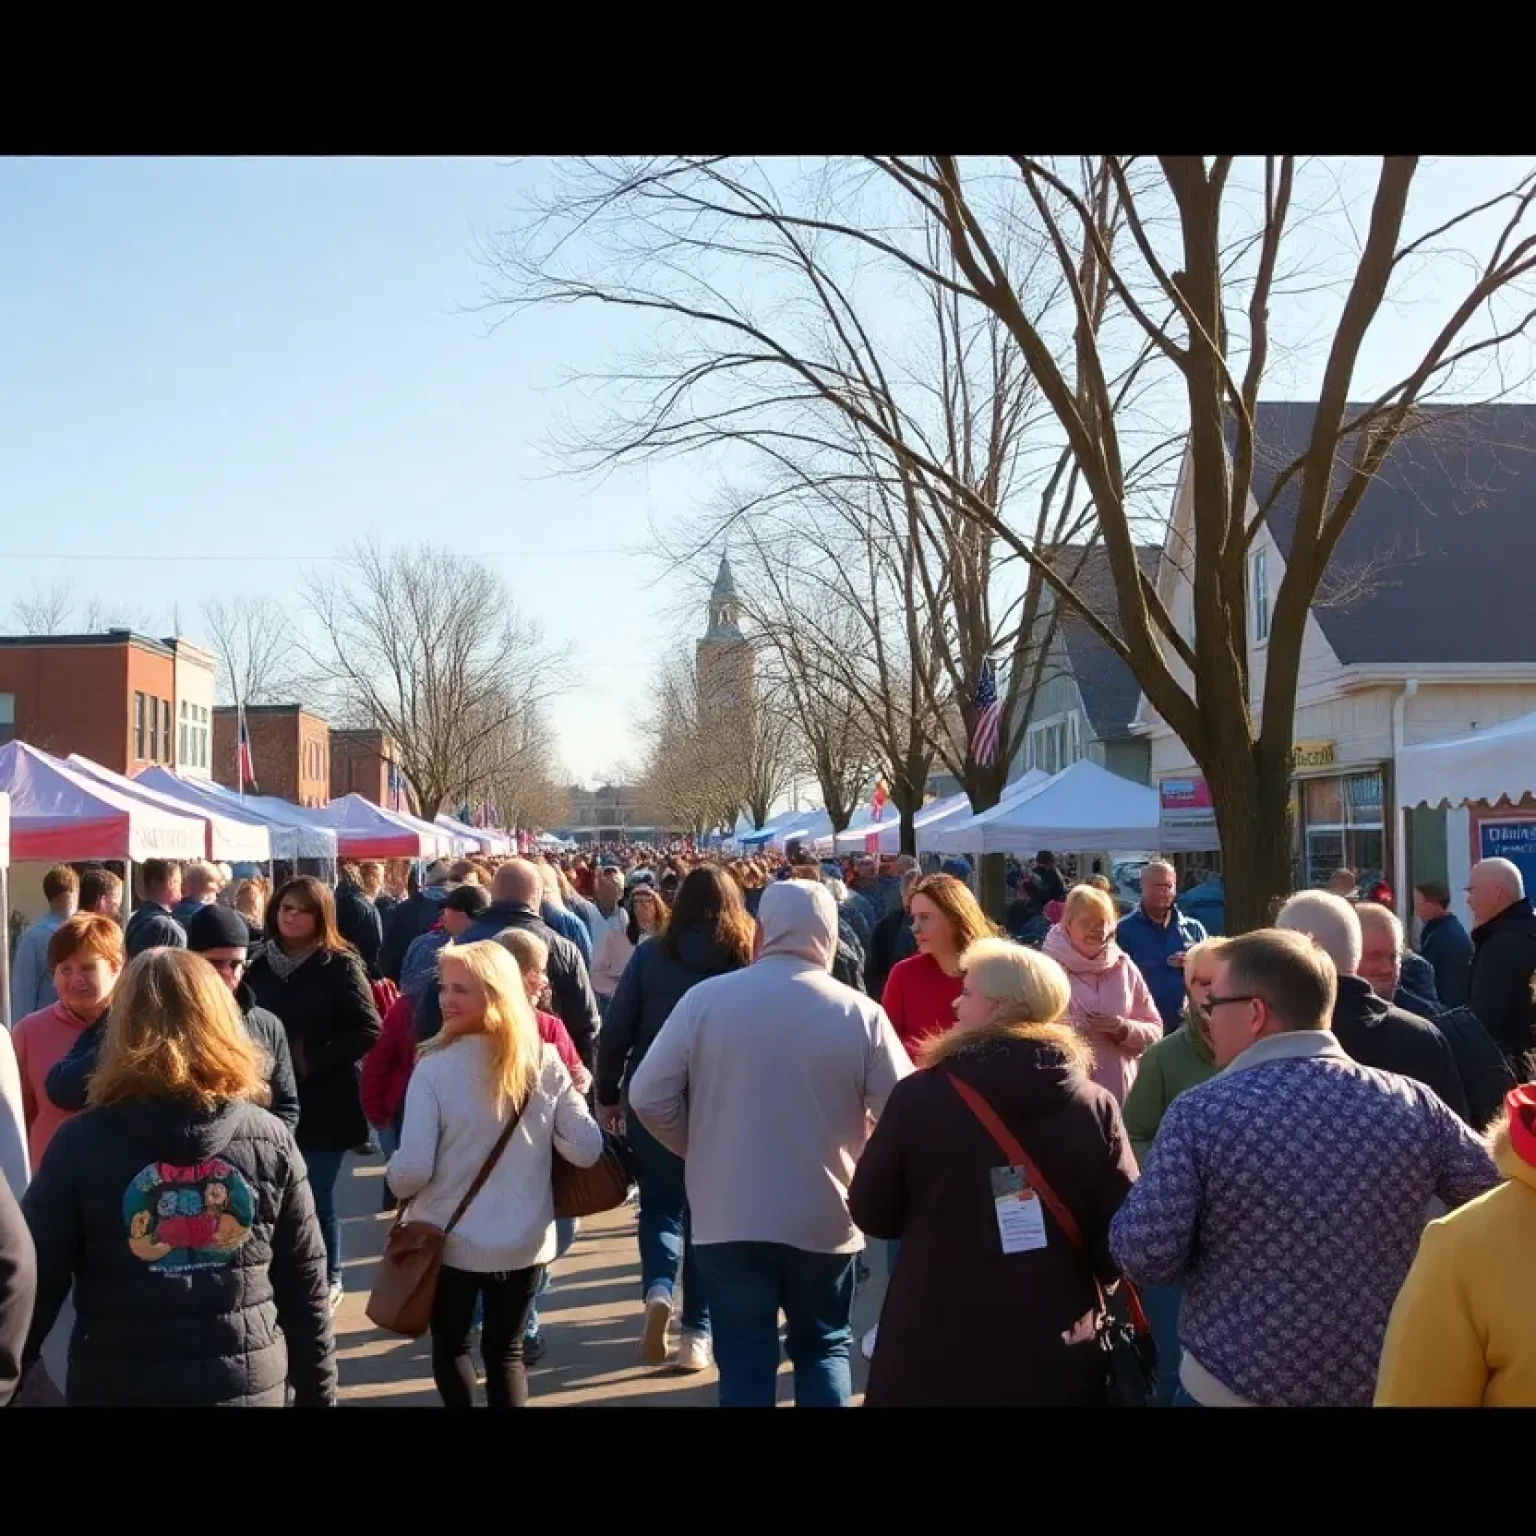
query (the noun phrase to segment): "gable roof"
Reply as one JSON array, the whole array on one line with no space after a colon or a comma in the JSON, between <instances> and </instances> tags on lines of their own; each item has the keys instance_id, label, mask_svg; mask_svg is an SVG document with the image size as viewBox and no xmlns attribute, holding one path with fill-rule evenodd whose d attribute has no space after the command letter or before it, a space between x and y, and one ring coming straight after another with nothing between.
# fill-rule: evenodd
<instances>
[{"instance_id":1,"label":"gable roof","mask_svg":"<svg viewBox=\"0 0 1536 1536\"><path fill-rule=\"evenodd\" d=\"M1058 630L1093 733L1100 741L1129 737L1129 726L1137 711L1141 687L1127 664L1099 637L1076 610L1065 605L1060 608ZM1080 545L1063 550L1060 563L1077 572L1072 589L1086 600L1114 632L1119 633L1117 602L1107 554L1100 545L1084 554ZM1146 576L1155 577L1162 548L1156 544L1137 546L1138 562Z\"/></svg>"},{"instance_id":2,"label":"gable roof","mask_svg":"<svg viewBox=\"0 0 1536 1536\"><path fill-rule=\"evenodd\" d=\"M1341 663L1387 664L1536 661L1536 637L1529 619L1529 576L1536 558L1536 405L1501 404L1481 406L1426 406L1418 412L1423 423L1403 435L1364 494L1337 547L1312 613ZM1316 403L1262 402L1257 406L1253 497L1262 506L1283 469L1305 450L1316 414ZM1298 486L1295 480L1283 490L1269 519L1281 557L1289 558L1297 515ZM1340 463L1348 464L1354 439L1340 446ZM1350 405L1346 420L1366 407Z\"/></svg>"}]
</instances>

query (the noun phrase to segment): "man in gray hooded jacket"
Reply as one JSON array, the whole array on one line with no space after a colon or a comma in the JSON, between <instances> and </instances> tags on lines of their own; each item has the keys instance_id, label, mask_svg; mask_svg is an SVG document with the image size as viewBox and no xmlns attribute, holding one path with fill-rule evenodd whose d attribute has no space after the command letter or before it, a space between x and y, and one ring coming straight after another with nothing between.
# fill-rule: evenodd
<instances>
[{"instance_id":1,"label":"man in gray hooded jacket","mask_svg":"<svg viewBox=\"0 0 1536 1536\"><path fill-rule=\"evenodd\" d=\"M872 1116L877 1118L895 1084L913 1068L881 1006L830 976L838 935L837 906L825 886L791 879L767 887L758 913L763 937L759 958L748 968L702 982L682 997L629 1084L629 1108L658 1140L686 1160L686 1185L694 1239L711 1313L721 1406L773 1406L779 1354L777 1314L785 1312L797 1406L843 1406L851 1394L850 1349L855 1260L865 1241L848 1214L846 1192Z\"/></svg>"}]
</instances>

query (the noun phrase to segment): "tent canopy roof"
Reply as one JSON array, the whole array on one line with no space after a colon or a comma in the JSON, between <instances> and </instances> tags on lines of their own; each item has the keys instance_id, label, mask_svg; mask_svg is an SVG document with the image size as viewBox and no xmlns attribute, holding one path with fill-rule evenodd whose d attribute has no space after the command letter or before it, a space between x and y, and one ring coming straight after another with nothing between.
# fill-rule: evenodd
<instances>
[{"instance_id":1,"label":"tent canopy roof","mask_svg":"<svg viewBox=\"0 0 1536 1536\"><path fill-rule=\"evenodd\" d=\"M18 861L70 862L100 859L141 861L153 857L193 859L205 856L206 823L190 814L176 814L74 771L67 764L25 743L13 741L0 748L0 788L9 794L11 803L11 856Z\"/></svg>"},{"instance_id":2,"label":"tent canopy roof","mask_svg":"<svg viewBox=\"0 0 1536 1536\"><path fill-rule=\"evenodd\" d=\"M1527 793L1536 794L1536 712L1491 727L1402 748L1398 753L1396 767L1397 797L1400 807L1458 805L1464 801L1517 802Z\"/></svg>"},{"instance_id":3,"label":"tent canopy roof","mask_svg":"<svg viewBox=\"0 0 1536 1536\"><path fill-rule=\"evenodd\" d=\"M931 839L932 851L947 853L1030 853L1046 847L1059 852L1103 850L1155 845L1159 831L1159 792L1114 774L1084 758L1026 792L1005 801L978 816L937 829Z\"/></svg>"},{"instance_id":4,"label":"tent canopy roof","mask_svg":"<svg viewBox=\"0 0 1536 1536\"><path fill-rule=\"evenodd\" d=\"M209 805L223 814L260 822L268 827L273 857L288 859L303 858L334 861L338 855L336 833L317 819L316 813L272 796L240 795L210 780L185 778L161 767L150 767L135 775L135 781L196 806Z\"/></svg>"}]
</instances>

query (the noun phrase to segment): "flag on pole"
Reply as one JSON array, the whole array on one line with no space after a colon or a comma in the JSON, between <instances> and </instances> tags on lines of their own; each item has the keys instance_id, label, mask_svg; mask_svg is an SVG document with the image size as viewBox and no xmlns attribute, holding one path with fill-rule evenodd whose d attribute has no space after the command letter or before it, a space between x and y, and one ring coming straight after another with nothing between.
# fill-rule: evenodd
<instances>
[{"instance_id":1,"label":"flag on pole","mask_svg":"<svg viewBox=\"0 0 1536 1536\"><path fill-rule=\"evenodd\" d=\"M972 756L979 766L988 766L996 759L999 745L1001 711L991 659L983 659L978 678L974 700L977 716L970 744Z\"/></svg>"},{"instance_id":2,"label":"flag on pole","mask_svg":"<svg viewBox=\"0 0 1536 1536\"><path fill-rule=\"evenodd\" d=\"M238 708L237 775L240 794L242 798L248 785L253 793L259 793L254 773L252 748L247 718L243 704Z\"/></svg>"},{"instance_id":3,"label":"flag on pole","mask_svg":"<svg viewBox=\"0 0 1536 1536\"><path fill-rule=\"evenodd\" d=\"M888 799L886 788L882 780L877 780L872 797L872 820L878 823L882 819L884 809Z\"/></svg>"}]
</instances>

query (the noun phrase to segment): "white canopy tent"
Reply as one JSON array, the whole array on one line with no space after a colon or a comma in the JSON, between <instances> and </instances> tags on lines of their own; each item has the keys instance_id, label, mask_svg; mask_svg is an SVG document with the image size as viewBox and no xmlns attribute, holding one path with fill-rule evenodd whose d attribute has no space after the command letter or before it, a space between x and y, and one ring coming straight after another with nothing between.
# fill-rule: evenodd
<instances>
[{"instance_id":1,"label":"white canopy tent","mask_svg":"<svg viewBox=\"0 0 1536 1536\"><path fill-rule=\"evenodd\" d=\"M249 794L243 797L211 781L187 779L163 768L153 767L141 771L133 780L195 807L208 806L226 815L256 821L268 827L272 857L291 861L301 859L336 861L338 840L334 831L317 821L315 813L277 798Z\"/></svg>"},{"instance_id":2,"label":"white canopy tent","mask_svg":"<svg viewBox=\"0 0 1536 1536\"><path fill-rule=\"evenodd\" d=\"M1517 803L1527 794L1536 794L1536 712L1488 728L1398 749L1396 760L1397 805L1405 809L1421 805L1457 807L1464 802L1484 801L1495 806L1502 798Z\"/></svg>"},{"instance_id":3,"label":"white canopy tent","mask_svg":"<svg viewBox=\"0 0 1536 1536\"><path fill-rule=\"evenodd\" d=\"M206 827L204 857L219 862L266 862L272 857L271 838L267 828L257 821L232 816L211 807L203 807L118 774L78 754L71 754L66 764L76 772L129 796L165 810L199 818Z\"/></svg>"},{"instance_id":4,"label":"white canopy tent","mask_svg":"<svg viewBox=\"0 0 1536 1536\"><path fill-rule=\"evenodd\" d=\"M898 853L900 845L900 818L888 804L879 823L874 821L867 804L855 815L848 828L835 839L835 847L842 852L862 852L869 836L877 833L880 839L878 851L883 854ZM969 797L963 792L937 799L920 808L913 818L918 853L933 851L931 837L941 824L950 823L954 817L968 818L971 813ZM1011 800L1045 782L1049 776L1042 770L1033 767L1003 789L1000 804Z\"/></svg>"},{"instance_id":5,"label":"white canopy tent","mask_svg":"<svg viewBox=\"0 0 1536 1536\"><path fill-rule=\"evenodd\" d=\"M782 832L793 827L796 822L809 820L818 813L808 810L789 810L769 818L760 829L738 834L738 841L747 846L760 846L783 841Z\"/></svg>"},{"instance_id":6,"label":"white canopy tent","mask_svg":"<svg viewBox=\"0 0 1536 1536\"><path fill-rule=\"evenodd\" d=\"M25 743L15 740L0 748L0 789L10 795L10 848L17 861L80 862L93 860L142 861L149 858L195 859L205 856L206 824L191 813L179 814L139 799L78 773L61 761Z\"/></svg>"},{"instance_id":7,"label":"white canopy tent","mask_svg":"<svg viewBox=\"0 0 1536 1536\"><path fill-rule=\"evenodd\" d=\"M1023 854L1046 848L1059 852L1105 850L1156 846L1159 824L1159 798L1157 790L1114 774L1084 758L1026 792L1005 801L978 816L937 829L930 840L931 851L957 854L1007 852Z\"/></svg>"},{"instance_id":8,"label":"white canopy tent","mask_svg":"<svg viewBox=\"0 0 1536 1536\"><path fill-rule=\"evenodd\" d=\"M506 834L483 828L478 829L440 812L434 820L437 826L474 843L484 854L503 855L513 850L512 841Z\"/></svg>"},{"instance_id":9,"label":"white canopy tent","mask_svg":"<svg viewBox=\"0 0 1536 1536\"><path fill-rule=\"evenodd\" d=\"M344 859L377 860L394 858L433 859L456 852L456 841L447 832L399 812L386 811L356 793L339 797L315 814L337 834L339 855Z\"/></svg>"}]
</instances>

